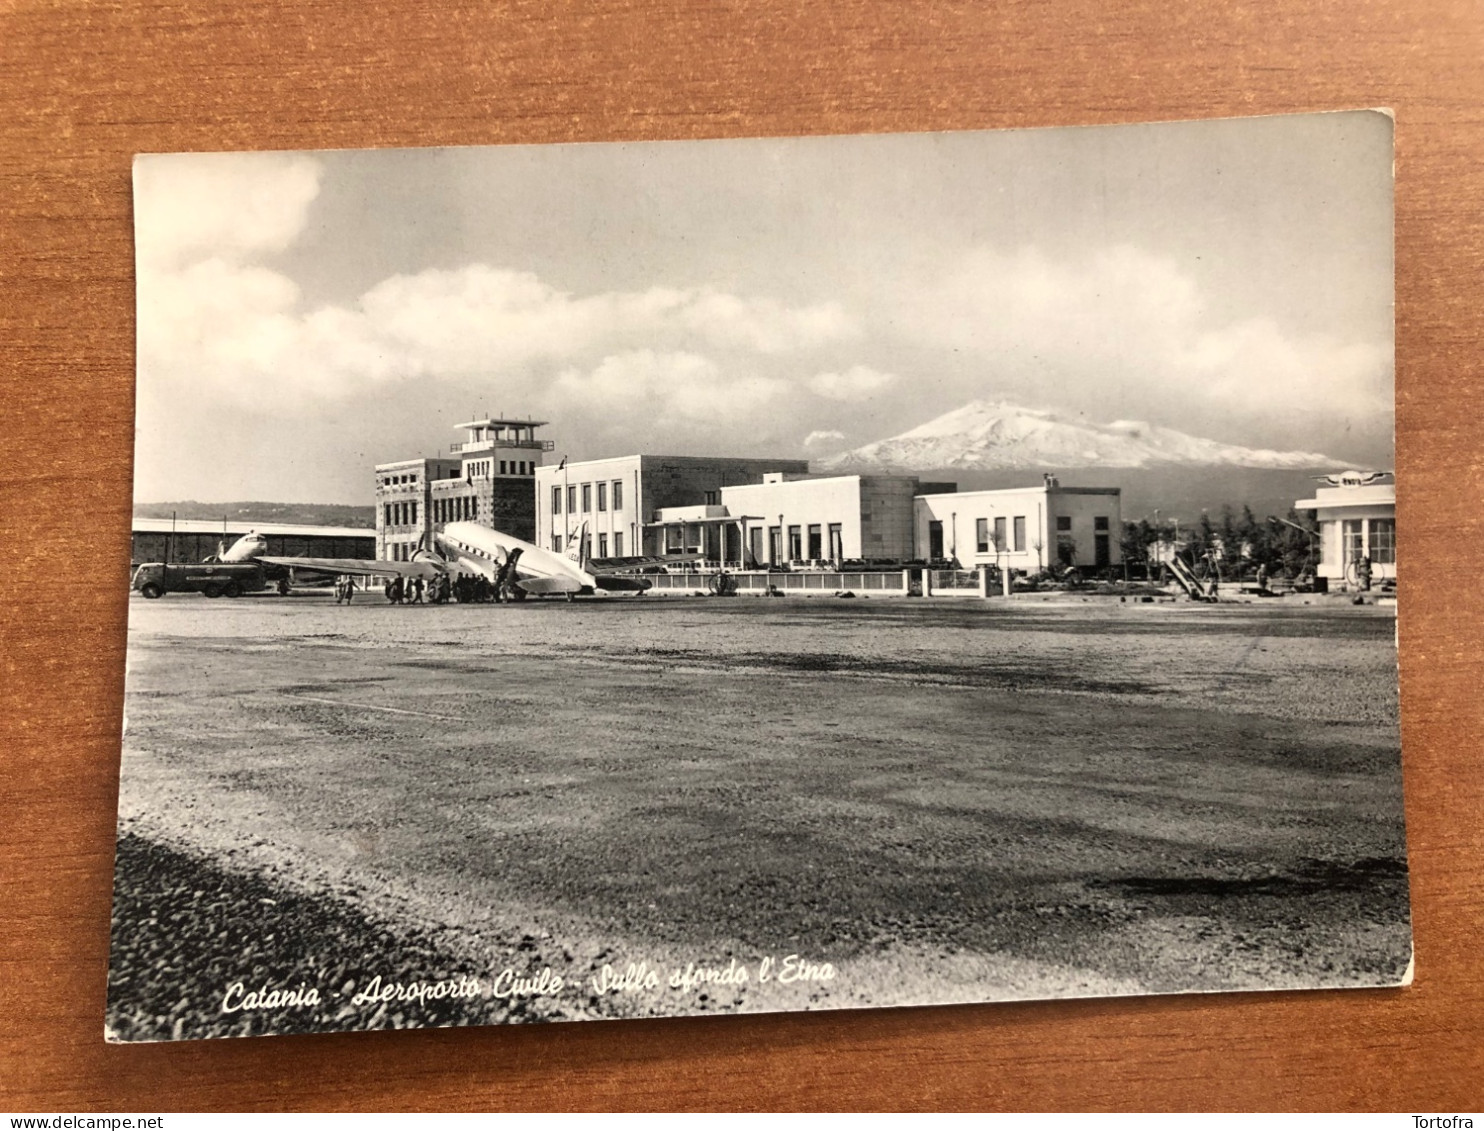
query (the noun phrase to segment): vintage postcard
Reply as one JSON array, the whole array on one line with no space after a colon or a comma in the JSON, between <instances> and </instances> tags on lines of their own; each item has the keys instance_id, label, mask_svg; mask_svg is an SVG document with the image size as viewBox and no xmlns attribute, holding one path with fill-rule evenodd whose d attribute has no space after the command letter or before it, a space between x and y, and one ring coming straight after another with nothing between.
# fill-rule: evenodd
<instances>
[{"instance_id":1,"label":"vintage postcard","mask_svg":"<svg viewBox=\"0 0 1484 1131\"><path fill-rule=\"evenodd\" d=\"M1397 986L1411 975L1397 674L1391 119L1356 112L1277 118L1005 132L387 151L147 155L137 158L138 410L125 725L106 1034L115 1041L1201 991Z\"/></svg>"}]
</instances>

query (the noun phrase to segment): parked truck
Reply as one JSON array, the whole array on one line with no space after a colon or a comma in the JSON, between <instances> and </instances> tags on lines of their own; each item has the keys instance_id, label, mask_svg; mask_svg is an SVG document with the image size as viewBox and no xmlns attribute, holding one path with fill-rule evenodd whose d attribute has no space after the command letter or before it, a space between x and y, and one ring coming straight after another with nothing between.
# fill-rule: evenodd
<instances>
[{"instance_id":1,"label":"parked truck","mask_svg":"<svg viewBox=\"0 0 1484 1131\"><path fill-rule=\"evenodd\" d=\"M269 580L263 566L256 562L218 562L187 564L142 563L134 573L131 586L146 598L155 599L172 592L198 592L209 598L225 597L235 598L249 592L259 592L269 588Z\"/></svg>"}]
</instances>

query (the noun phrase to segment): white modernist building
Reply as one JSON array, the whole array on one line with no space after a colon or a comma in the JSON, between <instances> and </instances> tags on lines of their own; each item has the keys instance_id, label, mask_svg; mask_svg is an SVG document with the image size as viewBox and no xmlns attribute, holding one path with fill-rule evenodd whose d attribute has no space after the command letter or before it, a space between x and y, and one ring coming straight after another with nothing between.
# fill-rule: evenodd
<instances>
[{"instance_id":1,"label":"white modernist building","mask_svg":"<svg viewBox=\"0 0 1484 1131\"><path fill-rule=\"evenodd\" d=\"M915 476L872 475L812 476L778 472L764 475L761 482L724 487L719 494L726 513L748 517L744 540L748 562L756 567L822 567L851 561L903 563L916 557L913 542L912 515L914 498L924 487Z\"/></svg>"},{"instance_id":2,"label":"white modernist building","mask_svg":"<svg viewBox=\"0 0 1484 1131\"><path fill-rule=\"evenodd\" d=\"M1100 569L1121 563L1121 493L1119 488L1061 487L1055 477L1047 476L1042 484L1034 487L919 495L915 501L915 535L919 554L930 561L950 561L967 570L983 565L1033 573L1053 565Z\"/></svg>"},{"instance_id":3,"label":"white modernist building","mask_svg":"<svg viewBox=\"0 0 1484 1131\"><path fill-rule=\"evenodd\" d=\"M730 484L755 482L769 472L807 473L807 461L793 460L651 455L642 454L538 467L535 474L535 545L560 551L570 534L586 523L591 537L591 552L598 560L688 554L719 562L739 563L746 540L745 523L740 516L727 515L720 494Z\"/></svg>"},{"instance_id":4,"label":"white modernist building","mask_svg":"<svg viewBox=\"0 0 1484 1131\"><path fill-rule=\"evenodd\" d=\"M558 551L581 524L589 529L593 557L606 560L642 557L739 569L837 569L848 563L878 565L947 560L969 570L984 564L1031 573L1055 564L1101 569L1120 564L1121 496L1119 488L1063 487L1050 475L1039 486L995 491L955 492L953 483L923 482L913 475L810 475L806 461L636 455L536 468L536 544Z\"/></svg>"},{"instance_id":5,"label":"white modernist building","mask_svg":"<svg viewBox=\"0 0 1484 1131\"><path fill-rule=\"evenodd\" d=\"M1334 585L1357 587L1363 563L1368 561L1373 581L1396 578L1396 502L1394 482L1380 482L1391 477L1390 472L1360 472L1348 471L1324 477L1313 498L1296 500L1295 509L1316 511L1319 528L1320 559L1316 573Z\"/></svg>"}]
</instances>

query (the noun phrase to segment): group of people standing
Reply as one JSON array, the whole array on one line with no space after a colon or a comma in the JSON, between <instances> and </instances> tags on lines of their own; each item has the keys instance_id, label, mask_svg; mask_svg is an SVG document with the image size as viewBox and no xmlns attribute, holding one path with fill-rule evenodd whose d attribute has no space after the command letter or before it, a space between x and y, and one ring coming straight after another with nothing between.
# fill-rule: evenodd
<instances>
[{"instance_id":1,"label":"group of people standing","mask_svg":"<svg viewBox=\"0 0 1484 1131\"><path fill-rule=\"evenodd\" d=\"M526 596L517 581L516 564L521 553L516 549L501 565L493 580L481 574L458 574L455 578L443 571L426 578L418 576L407 578L398 575L387 580L383 587L387 601L392 604L444 604L452 600L461 603L483 603L517 599ZM358 587L354 575L341 575L336 578L334 590L337 604L350 603Z\"/></svg>"},{"instance_id":2,"label":"group of people standing","mask_svg":"<svg viewBox=\"0 0 1484 1131\"><path fill-rule=\"evenodd\" d=\"M448 579L446 575L436 575L427 581L421 577L404 578L400 576L393 577L385 582L383 587L386 598L390 604L440 604L448 601Z\"/></svg>"},{"instance_id":3,"label":"group of people standing","mask_svg":"<svg viewBox=\"0 0 1484 1131\"><path fill-rule=\"evenodd\" d=\"M403 578L399 576L388 580L383 587L386 598L390 604L444 604L451 600L463 603L498 602L505 598L500 588L482 575L459 575L452 579L444 572L425 580L421 577ZM340 599L340 591L337 583L337 604Z\"/></svg>"},{"instance_id":4,"label":"group of people standing","mask_svg":"<svg viewBox=\"0 0 1484 1131\"><path fill-rule=\"evenodd\" d=\"M500 602L511 598L513 594L484 576L472 575L460 575L453 585L454 598L461 603L475 603Z\"/></svg>"}]
</instances>

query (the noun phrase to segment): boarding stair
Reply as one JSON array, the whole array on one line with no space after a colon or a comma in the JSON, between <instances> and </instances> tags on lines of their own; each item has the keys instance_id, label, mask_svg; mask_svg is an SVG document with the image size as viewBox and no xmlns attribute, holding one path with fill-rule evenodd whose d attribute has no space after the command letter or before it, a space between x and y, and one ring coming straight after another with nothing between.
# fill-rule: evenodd
<instances>
[{"instance_id":1,"label":"boarding stair","mask_svg":"<svg viewBox=\"0 0 1484 1131\"><path fill-rule=\"evenodd\" d=\"M1166 563L1175 579L1191 599L1203 601L1212 600L1211 595L1207 587L1177 555L1172 555Z\"/></svg>"}]
</instances>

